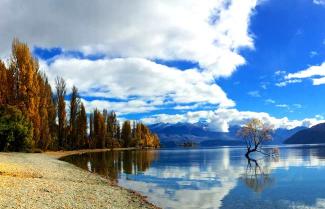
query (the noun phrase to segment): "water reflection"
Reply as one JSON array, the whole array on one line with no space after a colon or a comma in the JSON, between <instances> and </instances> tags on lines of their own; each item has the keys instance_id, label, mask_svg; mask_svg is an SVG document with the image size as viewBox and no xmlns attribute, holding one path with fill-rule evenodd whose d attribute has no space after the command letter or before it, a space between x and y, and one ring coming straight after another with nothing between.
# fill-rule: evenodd
<instances>
[{"instance_id":1,"label":"water reflection","mask_svg":"<svg viewBox=\"0 0 325 209\"><path fill-rule=\"evenodd\" d=\"M132 151L113 151L93 153L86 153L79 155L73 155L62 158L62 160L69 162L89 171L97 173L105 177L109 178L113 180L117 180L121 173L138 175L137 174L145 172L149 168L151 164L158 156L156 152L150 150L144 151L134 150Z\"/></svg>"},{"instance_id":2,"label":"water reflection","mask_svg":"<svg viewBox=\"0 0 325 209\"><path fill-rule=\"evenodd\" d=\"M258 193L263 191L274 184L274 178L271 174L271 170L269 166L265 165L266 166L261 166L259 162L259 161L263 163L264 159L266 158L257 159L247 158L247 163L246 172L242 175L241 179L247 187L252 189L254 192L258 192ZM276 157L268 157L269 159L274 160L279 159Z\"/></svg>"},{"instance_id":3,"label":"water reflection","mask_svg":"<svg viewBox=\"0 0 325 209\"><path fill-rule=\"evenodd\" d=\"M297 146L295 147L280 147L280 158L263 158L253 161L247 161L244 156L245 150L240 148L199 149L147 151L132 151L97 153L75 156L71 156L66 160L86 169L118 180L120 185L137 191L149 197L150 201L164 208L245 208L325 208L325 152L325 146Z\"/></svg>"}]
</instances>

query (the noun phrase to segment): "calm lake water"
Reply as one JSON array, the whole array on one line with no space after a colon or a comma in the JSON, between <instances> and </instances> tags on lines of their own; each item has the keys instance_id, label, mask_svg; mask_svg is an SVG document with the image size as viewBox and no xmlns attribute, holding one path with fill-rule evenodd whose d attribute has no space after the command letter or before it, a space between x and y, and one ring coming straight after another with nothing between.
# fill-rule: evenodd
<instances>
[{"instance_id":1,"label":"calm lake water","mask_svg":"<svg viewBox=\"0 0 325 209\"><path fill-rule=\"evenodd\" d=\"M280 147L280 156L276 158L255 156L258 164L252 161L249 163L245 157L243 148L190 149L134 151L116 151L69 156L62 159L80 167L118 181L121 186L135 190L148 197L149 201L163 208L225 208L238 209L242 208L249 209L255 208L260 209L277 208L281 209L290 208L325 208L325 146L296 146L294 147Z\"/></svg>"}]
</instances>

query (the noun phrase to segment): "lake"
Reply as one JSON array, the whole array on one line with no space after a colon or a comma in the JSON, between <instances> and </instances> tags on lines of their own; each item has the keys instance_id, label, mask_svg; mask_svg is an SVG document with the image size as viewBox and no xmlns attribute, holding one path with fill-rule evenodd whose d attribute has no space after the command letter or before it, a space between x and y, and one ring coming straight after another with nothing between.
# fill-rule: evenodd
<instances>
[{"instance_id":1,"label":"lake","mask_svg":"<svg viewBox=\"0 0 325 209\"><path fill-rule=\"evenodd\" d=\"M264 157L260 155L253 156L257 161L249 161L244 157L245 149L238 147L229 147L209 149L140 150L126 151L114 151L67 156L61 160L70 162L80 167L117 181L119 185L139 192L148 197L149 201L163 208L221 208L228 209L253 208L270 209L277 208L281 209L290 208L325 208L325 146L286 146L280 147L280 157Z\"/></svg>"}]
</instances>

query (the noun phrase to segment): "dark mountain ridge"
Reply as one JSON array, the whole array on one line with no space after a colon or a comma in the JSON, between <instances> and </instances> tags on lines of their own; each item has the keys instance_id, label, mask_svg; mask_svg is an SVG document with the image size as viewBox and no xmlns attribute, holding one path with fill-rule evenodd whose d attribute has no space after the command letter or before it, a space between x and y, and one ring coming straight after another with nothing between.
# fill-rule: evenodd
<instances>
[{"instance_id":1,"label":"dark mountain ridge","mask_svg":"<svg viewBox=\"0 0 325 209\"><path fill-rule=\"evenodd\" d=\"M286 140L285 141L284 143L287 144L316 144L325 143L325 123L321 123L306 129L298 131Z\"/></svg>"}]
</instances>

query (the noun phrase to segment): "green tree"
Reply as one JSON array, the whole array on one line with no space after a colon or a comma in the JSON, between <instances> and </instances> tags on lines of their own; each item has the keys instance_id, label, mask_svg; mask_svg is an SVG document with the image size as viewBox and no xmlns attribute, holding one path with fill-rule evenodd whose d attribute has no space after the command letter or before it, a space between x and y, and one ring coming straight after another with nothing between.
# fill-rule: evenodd
<instances>
[{"instance_id":1,"label":"green tree","mask_svg":"<svg viewBox=\"0 0 325 209\"><path fill-rule=\"evenodd\" d=\"M28 149L32 148L33 144L33 130L32 125L27 118L23 115L21 111L13 106L6 105L2 105L0 108L0 151L25 151Z\"/></svg>"}]
</instances>

